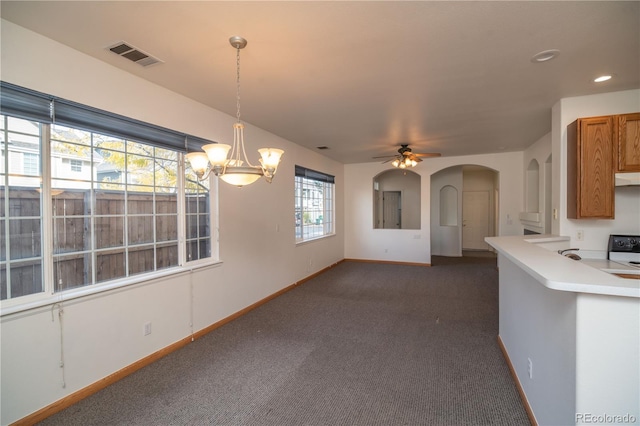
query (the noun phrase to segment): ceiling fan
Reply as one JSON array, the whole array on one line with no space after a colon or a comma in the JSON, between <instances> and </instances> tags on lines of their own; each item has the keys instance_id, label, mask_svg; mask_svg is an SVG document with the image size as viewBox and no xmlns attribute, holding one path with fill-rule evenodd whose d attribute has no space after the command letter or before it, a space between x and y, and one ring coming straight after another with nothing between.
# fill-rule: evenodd
<instances>
[{"instance_id":1,"label":"ceiling fan","mask_svg":"<svg viewBox=\"0 0 640 426\"><path fill-rule=\"evenodd\" d=\"M395 167L402 168L414 167L417 163L422 161L421 157L439 157L442 155L439 153L413 153L411 149L408 144L401 144L401 148L398 149L398 154L393 155L373 157L374 159L387 158L387 160L383 161L383 164L387 162L392 161L392 165Z\"/></svg>"}]
</instances>

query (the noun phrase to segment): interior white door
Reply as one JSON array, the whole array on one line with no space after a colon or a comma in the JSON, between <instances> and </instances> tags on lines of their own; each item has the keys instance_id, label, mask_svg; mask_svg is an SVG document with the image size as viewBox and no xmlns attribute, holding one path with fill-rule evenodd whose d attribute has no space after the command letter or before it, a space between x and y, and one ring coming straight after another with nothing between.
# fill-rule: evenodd
<instances>
[{"instance_id":1,"label":"interior white door","mask_svg":"<svg viewBox=\"0 0 640 426\"><path fill-rule=\"evenodd\" d=\"M462 249L479 250L488 250L488 246L483 239L489 235L489 224L490 216L489 191L463 191L463 204L462 208L463 212L462 245Z\"/></svg>"},{"instance_id":2,"label":"interior white door","mask_svg":"<svg viewBox=\"0 0 640 426\"><path fill-rule=\"evenodd\" d=\"M383 191L383 229L401 229L401 191Z\"/></svg>"}]
</instances>

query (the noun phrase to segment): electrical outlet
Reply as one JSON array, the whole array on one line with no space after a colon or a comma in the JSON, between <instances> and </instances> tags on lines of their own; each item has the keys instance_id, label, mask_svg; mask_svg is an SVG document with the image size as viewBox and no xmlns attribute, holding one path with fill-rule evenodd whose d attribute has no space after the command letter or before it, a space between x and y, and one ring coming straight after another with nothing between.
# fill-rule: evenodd
<instances>
[{"instance_id":1,"label":"electrical outlet","mask_svg":"<svg viewBox=\"0 0 640 426\"><path fill-rule=\"evenodd\" d=\"M527 369L530 380L531 379L533 378L533 364L531 359L529 358L527 358L528 366L527 364Z\"/></svg>"},{"instance_id":2,"label":"electrical outlet","mask_svg":"<svg viewBox=\"0 0 640 426\"><path fill-rule=\"evenodd\" d=\"M148 322L144 324L144 336L150 335L152 331L151 326L151 322Z\"/></svg>"},{"instance_id":3,"label":"electrical outlet","mask_svg":"<svg viewBox=\"0 0 640 426\"><path fill-rule=\"evenodd\" d=\"M584 231L582 230L577 230L576 233L576 240L579 241L583 241L584 239Z\"/></svg>"}]
</instances>

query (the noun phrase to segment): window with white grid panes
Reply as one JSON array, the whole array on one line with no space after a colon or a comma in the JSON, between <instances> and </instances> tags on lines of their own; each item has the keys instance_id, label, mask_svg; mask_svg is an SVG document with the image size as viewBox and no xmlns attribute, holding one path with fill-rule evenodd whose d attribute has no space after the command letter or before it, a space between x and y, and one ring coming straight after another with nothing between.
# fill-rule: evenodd
<instances>
[{"instance_id":1,"label":"window with white grid panes","mask_svg":"<svg viewBox=\"0 0 640 426\"><path fill-rule=\"evenodd\" d=\"M209 181L198 181L187 163L183 168L184 155L176 151L98 133L55 124L48 124L0 115L0 290L2 300L14 300L23 296L52 293L117 280L126 285L151 272L166 270L194 261L216 261L212 258L211 215ZM48 174L42 174L41 158L47 158ZM43 241L51 241L51 247L43 247Z\"/></svg>"},{"instance_id":2,"label":"window with white grid panes","mask_svg":"<svg viewBox=\"0 0 640 426\"><path fill-rule=\"evenodd\" d=\"M204 266L218 261L217 239L212 237L216 200L212 199L208 182L199 182L185 162L185 153L197 149L211 141L1 81L2 98L0 113L0 285L3 310L18 311L27 306L59 300L57 293L64 291L67 298L104 290L103 284L113 288L134 284L154 277L183 271L182 266Z\"/></svg>"},{"instance_id":3,"label":"window with white grid panes","mask_svg":"<svg viewBox=\"0 0 640 426\"><path fill-rule=\"evenodd\" d=\"M296 242L302 242L333 235L335 231L334 181L333 176L307 169L296 165L295 188L295 209L294 213L295 221L295 234Z\"/></svg>"},{"instance_id":4,"label":"window with white grid panes","mask_svg":"<svg viewBox=\"0 0 640 426\"><path fill-rule=\"evenodd\" d=\"M53 163L71 156L71 169L52 167L52 187L54 191L52 199L54 278L56 291L108 281L178 266L178 152L70 127L52 125L51 130L51 158ZM73 165L88 164L79 171Z\"/></svg>"},{"instance_id":5,"label":"window with white grid panes","mask_svg":"<svg viewBox=\"0 0 640 426\"><path fill-rule=\"evenodd\" d=\"M41 137L41 125L36 122L4 116L0 116L0 140L2 161L0 168L0 288L1 301L44 292L42 229L42 196L41 183L42 177L40 161Z\"/></svg>"},{"instance_id":6,"label":"window with white grid panes","mask_svg":"<svg viewBox=\"0 0 640 426\"><path fill-rule=\"evenodd\" d=\"M192 170L188 161L185 161L186 168L185 179L185 215L186 227L185 231L186 249L186 261L194 261L212 257L211 222L210 180L200 181Z\"/></svg>"}]
</instances>

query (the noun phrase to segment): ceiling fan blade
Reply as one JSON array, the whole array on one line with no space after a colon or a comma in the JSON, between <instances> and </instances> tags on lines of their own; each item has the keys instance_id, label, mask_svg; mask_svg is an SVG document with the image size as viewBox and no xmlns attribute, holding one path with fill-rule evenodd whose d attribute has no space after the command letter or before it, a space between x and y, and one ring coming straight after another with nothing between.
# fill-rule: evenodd
<instances>
[{"instance_id":1,"label":"ceiling fan blade","mask_svg":"<svg viewBox=\"0 0 640 426\"><path fill-rule=\"evenodd\" d=\"M442 155L439 153L413 153L411 149L408 144L402 144L400 149L398 149L398 154L382 156L376 156L371 159L384 159L383 164L396 159L399 161L403 161L403 159L409 159L418 162L422 161L420 157L439 157Z\"/></svg>"},{"instance_id":2,"label":"ceiling fan blade","mask_svg":"<svg viewBox=\"0 0 640 426\"><path fill-rule=\"evenodd\" d=\"M416 153L412 155L414 155L418 157L439 157L442 155L439 153Z\"/></svg>"}]
</instances>

